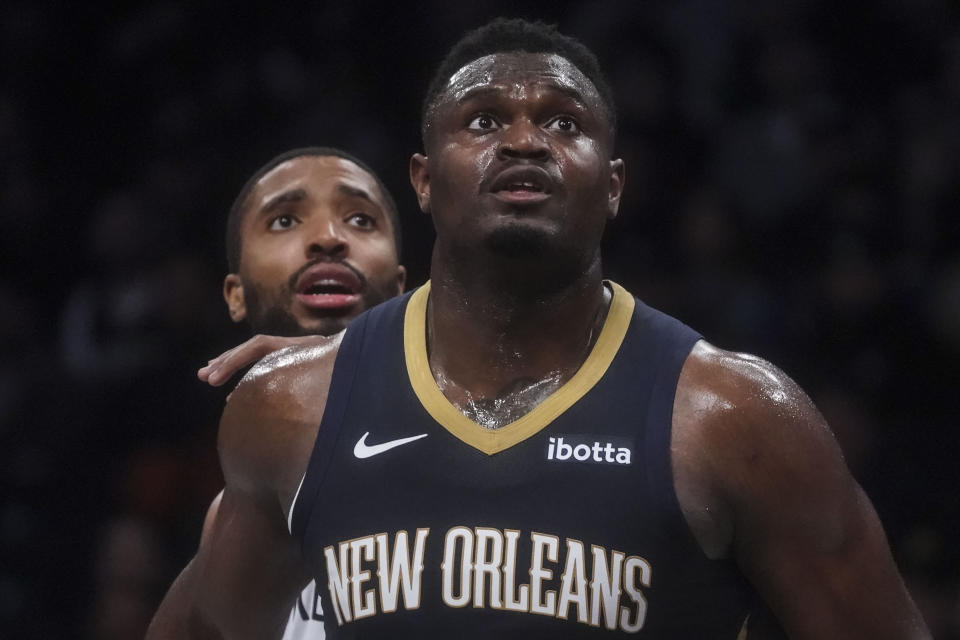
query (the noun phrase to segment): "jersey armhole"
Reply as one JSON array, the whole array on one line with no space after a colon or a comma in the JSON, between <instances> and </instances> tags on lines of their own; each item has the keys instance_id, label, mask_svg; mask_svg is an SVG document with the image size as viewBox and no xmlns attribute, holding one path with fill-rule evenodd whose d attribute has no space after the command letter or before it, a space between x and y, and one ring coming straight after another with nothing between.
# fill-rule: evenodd
<instances>
[{"instance_id":1,"label":"jersey armhole","mask_svg":"<svg viewBox=\"0 0 960 640\"><path fill-rule=\"evenodd\" d=\"M294 498L289 515L289 528L292 535L299 541L302 549L305 531L311 515L316 496L323 484L334 451L339 438L344 416L348 406L354 379L359 365L361 351L367 324L366 314L349 325L337 353L324 412L308 465Z\"/></svg>"},{"instance_id":2,"label":"jersey armhole","mask_svg":"<svg viewBox=\"0 0 960 640\"><path fill-rule=\"evenodd\" d=\"M672 456L673 409L677 387L682 369L696 342L702 339L701 335L680 322L651 310L659 317L650 319L658 324L667 320L676 322L659 355L661 367L657 377L648 410L645 449L648 482L652 493L651 497L663 517L662 521L669 532L678 536L702 554L701 549L681 510L674 482Z\"/></svg>"}]
</instances>

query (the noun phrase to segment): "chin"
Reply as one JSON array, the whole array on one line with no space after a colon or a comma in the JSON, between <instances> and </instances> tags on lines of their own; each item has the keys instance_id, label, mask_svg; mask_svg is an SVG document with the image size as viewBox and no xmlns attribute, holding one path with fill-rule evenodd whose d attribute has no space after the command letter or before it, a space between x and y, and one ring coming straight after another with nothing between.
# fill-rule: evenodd
<instances>
[{"instance_id":1,"label":"chin","mask_svg":"<svg viewBox=\"0 0 960 640\"><path fill-rule=\"evenodd\" d=\"M279 307L274 307L251 317L250 325L253 332L268 335L292 337L314 335L333 335L344 329L352 317L298 317Z\"/></svg>"},{"instance_id":2,"label":"chin","mask_svg":"<svg viewBox=\"0 0 960 640\"><path fill-rule=\"evenodd\" d=\"M549 255L555 251L555 245L550 235L543 229L521 224L508 224L495 229L485 238L485 245L492 253L504 257L517 259L526 258L541 258Z\"/></svg>"},{"instance_id":3,"label":"chin","mask_svg":"<svg viewBox=\"0 0 960 640\"><path fill-rule=\"evenodd\" d=\"M300 326L301 335L333 335L345 329L354 316L346 317L330 317L313 320L307 323L301 323Z\"/></svg>"},{"instance_id":4,"label":"chin","mask_svg":"<svg viewBox=\"0 0 960 640\"><path fill-rule=\"evenodd\" d=\"M584 274L589 268L581 247L571 238L565 245L557 235L542 227L532 225L512 224L499 227L485 236L484 245L488 252L504 261L503 265L510 273L508 281L516 286L526 287L527 295L536 295L552 291L559 291Z\"/></svg>"}]
</instances>

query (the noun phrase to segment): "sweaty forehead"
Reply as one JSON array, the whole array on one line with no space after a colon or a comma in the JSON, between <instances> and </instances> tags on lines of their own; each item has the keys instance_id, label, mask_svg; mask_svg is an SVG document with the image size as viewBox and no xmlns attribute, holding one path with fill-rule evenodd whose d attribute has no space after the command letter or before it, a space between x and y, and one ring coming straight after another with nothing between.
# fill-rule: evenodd
<instances>
[{"instance_id":1,"label":"sweaty forehead","mask_svg":"<svg viewBox=\"0 0 960 640\"><path fill-rule=\"evenodd\" d=\"M556 54L515 52L491 54L477 59L465 65L452 75L439 97L438 104L448 102L459 102L467 98L476 91L488 89L509 91L534 86L553 87L579 96L589 107L601 108L602 102L596 87L578 68L565 58Z\"/></svg>"}]
</instances>

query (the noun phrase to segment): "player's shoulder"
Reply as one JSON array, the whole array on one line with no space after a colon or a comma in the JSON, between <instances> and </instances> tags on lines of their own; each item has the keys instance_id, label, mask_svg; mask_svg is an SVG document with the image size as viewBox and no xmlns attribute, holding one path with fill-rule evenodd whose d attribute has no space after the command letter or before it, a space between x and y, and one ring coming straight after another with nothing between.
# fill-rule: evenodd
<instances>
[{"instance_id":1,"label":"player's shoulder","mask_svg":"<svg viewBox=\"0 0 960 640\"><path fill-rule=\"evenodd\" d=\"M713 462L726 466L748 463L761 457L775 459L785 456L802 455L804 451L834 446L833 436L813 402L793 379L773 364L757 356L720 349L704 341L699 341L689 355L681 373L674 405L674 441L685 444L687 449L708 451Z\"/></svg>"},{"instance_id":2,"label":"player's shoulder","mask_svg":"<svg viewBox=\"0 0 960 640\"><path fill-rule=\"evenodd\" d=\"M725 475L732 467L742 470L812 464L826 457L833 458L839 453L833 434L811 400L795 381L773 364L753 355L727 351L701 341L695 345L682 370L675 400L674 441L680 443L685 451L700 451L698 461L712 466Z\"/></svg>"},{"instance_id":3,"label":"player's shoulder","mask_svg":"<svg viewBox=\"0 0 960 640\"><path fill-rule=\"evenodd\" d=\"M683 367L678 387L678 399L695 405L699 418L707 420L733 419L740 426L747 427L754 425L760 427L769 423L767 419L774 416L784 419L803 416L814 408L806 394L794 380L771 362L751 354L727 351L700 339L694 346Z\"/></svg>"},{"instance_id":4,"label":"player's shoulder","mask_svg":"<svg viewBox=\"0 0 960 640\"><path fill-rule=\"evenodd\" d=\"M249 370L230 395L221 420L218 441L222 465L226 479L253 486L267 484L286 486L296 474L289 475L289 469L305 465L323 415L336 356L343 333L306 345L292 345L267 355Z\"/></svg>"},{"instance_id":5,"label":"player's shoulder","mask_svg":"<svg viewBox=\"0 0 960 640\"><path fill-rule=\"evenodd\" d=\"M790 487L838 478L845 468L832 433L808 396L788 375L766 360L749 354L726 351L701 340L696 344L684 364L675 396L672 430L672 458L676 491L684 514L705 551L715 558L727 553L733 530L733 514L751 502L758 505L786 499Z\"/></svg>"}]
</instances>

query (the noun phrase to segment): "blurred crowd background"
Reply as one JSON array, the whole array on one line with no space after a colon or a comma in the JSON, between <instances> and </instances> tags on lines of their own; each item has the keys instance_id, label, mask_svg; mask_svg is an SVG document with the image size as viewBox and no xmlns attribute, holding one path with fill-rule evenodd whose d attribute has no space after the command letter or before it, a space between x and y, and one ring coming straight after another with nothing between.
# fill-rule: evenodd
<instances>
[{"instance_id":1,"label":"blurred crowd background","mask_svg":"<svg viewBox=\"0 0 960 640\"><path fill-rule=\"evenodd\" d=\"M0 431L0 638L139 638L160 596L195 547L205 507L222 485L215 450L216 424L228 389L210 389L194 377L199 365L247 336L228 319L219 288L226 269L222 237L226 211L247 176L274 154L297 145L338 145L369 161L392 190L401 208L405 259L413 286L426 280L432 232L407 183L407 159L419 149L419 99L439 58L463 31L501 14L555 22L596 50L614 86L620 117L618 148L629 175L620 216L606 234L607 273L641 297L692 325L719 346L762 354L796 378L828 416L854 473L876 504L909 587L938 639L960 639L960 439L956 430L960 345L960 10L952 0L796 1L731 0L472 2L256 4L148 0L113 9L106 3L5 2L0 11Z\"/></svg>"}]
</instances>

